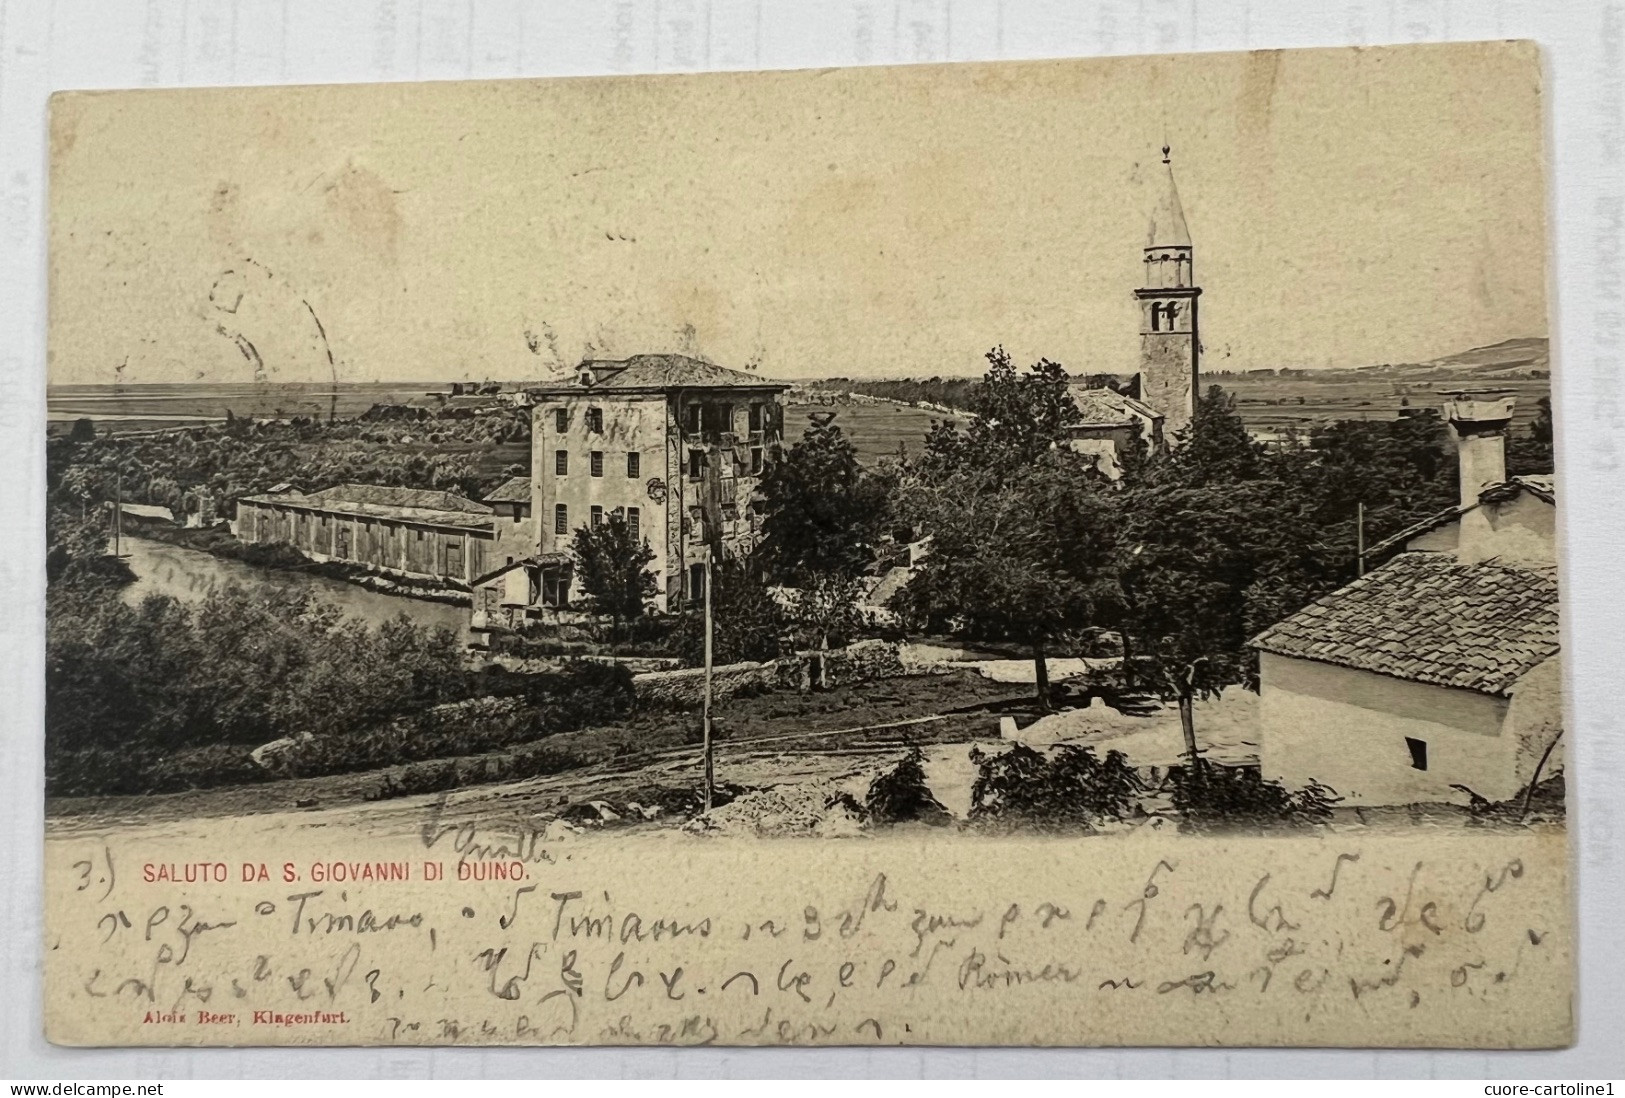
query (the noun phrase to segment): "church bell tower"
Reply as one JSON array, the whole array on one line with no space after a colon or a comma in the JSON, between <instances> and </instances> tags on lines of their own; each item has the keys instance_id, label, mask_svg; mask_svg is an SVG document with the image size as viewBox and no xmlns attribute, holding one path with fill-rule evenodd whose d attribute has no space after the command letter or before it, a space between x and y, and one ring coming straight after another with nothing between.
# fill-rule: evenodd
<instances>
[{"instance_id":1,"label":"church bell tower","mask_svg":"<svg viewBox=\"0 0 1625 1098\"><path fill-rule=\"evenodd\" d=\"M1162 148L1166 177L1160 201L1151 219L1144 255L1145 274L1141 289L1134 290L1142 311L1139 385L1140 399L1163 416L1163 436L1171 441L1190 423L1199 389L1199 356L1198 299L1201 291L1194 281L1192 244L1172 172L1169 145Z\"/></svg>"}]
</instances>

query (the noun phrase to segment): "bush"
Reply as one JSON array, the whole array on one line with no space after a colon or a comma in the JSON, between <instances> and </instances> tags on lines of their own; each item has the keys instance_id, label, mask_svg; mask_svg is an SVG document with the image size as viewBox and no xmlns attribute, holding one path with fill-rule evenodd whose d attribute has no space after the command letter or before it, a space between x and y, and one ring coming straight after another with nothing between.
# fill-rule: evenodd
<instances>
[{"instance_id":1,"label":"bush","mask_svg":"<svg viewBox=\"0 0 1625 1098\"><path fill-rule=\"evenodd\" d=\"M1196 767L1183 766L1170 769L1169 778L1174 808L1182 818L1182 829L1199 831L1272 826L1305 827L1329 818L1337 797L1332 789L1314 782L1296 793L1275 781L1263 779L1258 766L1221 766L1200 759Z\"/></svg>"},{"instance_id":2,"label":"bush","mask_svg":"<svg viewBox=\"0 0 1625 1098\"><path fill-rule=\"evenodd\" d=\"M884 824L918 821L938 825L949 823L950 815L941 803L936 800L926 781L922 766L923 758L921 750L915 746L895 766L876 776L870 784L862 807L871 821Z\"/></svg>"},{"instance_id":3,"label":"bush","mask_svg":"<svg viewBox=\"0 0 1625 1098\"><path fill-rule=\"evenodd\" d=\"M1107 818L1121 820L1133 814L1144 785L1121 751L1110 751L1102 761L1088 747L1060 746L1048 757L1021 743L1000 754L986 757L973 750L972 757L980 766L972 791L971 819L1036 825L1044 828L1088 831Z\"/></svg>"},{"instance_id":4,"label":"bush","mask_svg":"<svg viewBox=\"0 0 1625 1098\"><path fill-rule=\"evenodd\" d=\"M555 674L508 676L508 696L480 698L439 706L354 733L337 733L303 740L275 758L274 767L279 777L303 777L375 769L397 764L489 752L617 718L630 711L632 703L631 674L620 666L583 662ZM517 769L479 780L504 780L557 770L526 770L516 762Z\"/></svg>"},{"instance_id":5,"label":"bush","mask_svg":"<svg viewBox=\"0 0 1625 1098\"><path fill-rule=\"evenodd\" d=\"M47 750L45 792L51 797L135 795L170 793L229 784L247 784L267 781L271 777L254 762L246 745L216 744L164 754L150 749L91 747L71 751Z\"/></svg>"}]
</instances>

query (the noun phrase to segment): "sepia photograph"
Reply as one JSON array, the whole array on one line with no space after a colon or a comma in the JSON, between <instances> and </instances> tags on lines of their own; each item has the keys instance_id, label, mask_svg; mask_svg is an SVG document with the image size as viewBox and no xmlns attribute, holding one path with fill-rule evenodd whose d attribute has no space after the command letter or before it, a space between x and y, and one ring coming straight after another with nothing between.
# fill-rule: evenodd
<instances>
[{"instance_id":1,"label":"sepia photograph","mask_svg":"<svg viewBox=\"0 0 1625 1098\"><path fill-rule=\"evenodd\" d=\"M1562 1047L1573 1035L1563 667L1540 55L1530 42L563 80L60 93L51 100L45 711L47 1034L61 1044L1149 1044Z\"/></svg>"}]
</instances>

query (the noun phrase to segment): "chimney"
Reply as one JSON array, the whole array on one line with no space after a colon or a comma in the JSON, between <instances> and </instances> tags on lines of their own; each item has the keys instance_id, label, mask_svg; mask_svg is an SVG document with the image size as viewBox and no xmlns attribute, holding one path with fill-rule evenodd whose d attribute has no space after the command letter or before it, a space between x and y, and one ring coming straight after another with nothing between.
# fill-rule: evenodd
<instances>
[{"instance_id":1,"label":"chimney","mask_svg":"<svg viewBox=\"0 0 1625 1098\"><path fill-rule=\"evenodd\" d=\"M1457 444L1460 480L1460 504L1464 509L1477 503L1481 493L1485 488L1506 482L1506 433L1512 417L1515 398L1508 390L1454 390L1445 392L1444 413Z\"/></svg>"}]
</instances>

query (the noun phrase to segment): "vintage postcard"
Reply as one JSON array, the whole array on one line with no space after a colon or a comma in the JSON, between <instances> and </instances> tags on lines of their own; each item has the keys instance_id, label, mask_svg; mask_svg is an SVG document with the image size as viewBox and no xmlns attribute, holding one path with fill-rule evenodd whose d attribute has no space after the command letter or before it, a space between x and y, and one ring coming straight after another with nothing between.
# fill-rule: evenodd
<instances>
[{"instance_id":1,"label":"vintage postcard","mask_svg":"<svg viewBox=\"0 0 1625 1098\"><path fill-rule=\"evenodd\" d=\"M64 1045L729 1044L1560 1046L1571 1041L1573 973L1539 49L1496 44L549 81L66 93L51 102L45 1020Z\"/></svg>"}]
</instances>

